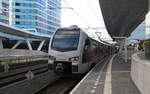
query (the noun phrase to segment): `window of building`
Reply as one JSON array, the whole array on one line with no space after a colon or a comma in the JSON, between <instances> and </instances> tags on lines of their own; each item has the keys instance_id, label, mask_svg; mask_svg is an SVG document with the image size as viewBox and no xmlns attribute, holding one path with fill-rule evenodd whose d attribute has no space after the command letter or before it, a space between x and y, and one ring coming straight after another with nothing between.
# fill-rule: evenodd
<instances>
[{"instance_id":1,"label":"window of building","mask_svg":"<svg viewBox=\"0 0 150 94\"><path fill-rule=\"evenodd\" d=\"M15 12L20 12L20 9L15 9Z\"/></svg>"},{"instance_id":2,"label":"window of building","mask_svg":"<svg viewBox=\"0 0 150 94\"><path fill-rule=\"evenodd\" d=\"M20 3L15 3L16 6L20 6Z\"/></svg>"},{"instance_id":3,"label":"window of building","mask_svg":"<svg viewBox=\"0 0 150 94\"><path fill-rule=\"evenodd\" d=\"M15 18L20 18L20 16L18 15L16 15Z\"/></svg>"},{"instance_id":4,"label":"window of building","mask_svg":"<svg viewBox=\"0 0 150 94\"><path fill-rule=\"evenodd\" d=\"M16 23L15 21L15 24L19 24L21 23L17 21Z\"/></svg>"}]
</instances>

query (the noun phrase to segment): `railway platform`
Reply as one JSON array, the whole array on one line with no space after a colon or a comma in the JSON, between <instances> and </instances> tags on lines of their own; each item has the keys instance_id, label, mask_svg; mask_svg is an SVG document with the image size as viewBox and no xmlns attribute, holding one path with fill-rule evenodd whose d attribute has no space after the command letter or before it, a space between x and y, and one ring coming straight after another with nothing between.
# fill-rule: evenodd
<instances>
[{"instance_id":1,"label":"railway platform","mask_svg":"<svg viewBox=\"0 0 150 94\"><path fill-rule=\"evenodd\" d=\"M32 51L28 50L16 49L0 49L0 65L9 64L23 63L28 62L34 61L43 60L48 58L48 54L41 51Z\"/></svg>"},{"instance_id":2,"label":"railway platform","mask_svg":"<svg viewBox=\"0 0 150 94\"><path fill-rule=\"evenodd\" d=\"M31 94L44 86L49 84L52 83L60 77L58 76L48 69L47 64L48 54L40 51L23 50L15 49L0 49L0 94ZM7 64L7 69L6 67Z\"/></svg>"},{"instance_id":3,"label":"railway platform","mask_svg":"<svg viewBox=\"0 0 150 94\"><path fill-rule=\"evenodd\" d=\"M138 89L135 85L131 79L130 73L131 71L131 59L130 61L131 54L134 52L128 52L129 59L128 62L125 62L124 57L124 53L122 52L118 52L118 53L106 59L99 63L83 78L78 84L70 93L71 94L140 94L139 90Z\"/></svg>"},{"instance_id":4,"label":"railway platform","mask_svg":"<svg viewBox=\"0 0 150 94\"><path fill-rule=\"evenodd\" d=\"M42 56L47 56L47 53L45 53L41 51L33 51L29 50L15 49L0 49L0 60L9 59L14 59L24 57L25 58L29 58L30 56L30 58L35 56L39 56L44 57Z\"/></svg>"}]
</instances>

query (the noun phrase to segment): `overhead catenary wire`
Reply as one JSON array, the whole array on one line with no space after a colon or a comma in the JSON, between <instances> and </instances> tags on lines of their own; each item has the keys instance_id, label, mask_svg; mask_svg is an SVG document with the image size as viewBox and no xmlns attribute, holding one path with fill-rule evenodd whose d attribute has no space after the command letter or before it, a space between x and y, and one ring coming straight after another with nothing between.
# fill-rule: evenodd
<instances>
[{"instance_id":1,"label":"overhead catenary wire","mask_svg":"<svg viewBox=\"0 0 150 94\"><path fill-rule=\"evenodd\" d=\"M94 27L91 25L90 25L88 21L75 10L77 9L72 8L71 11L72 11L79 17L83 20L87 27L87 28L84 29L90 30L94 30L96 32L102 32L98 30L106 29L106 27L104 26L98 27ZM61 0L68 6L66 7L71 7L67 1L68 0ZM97 19L99 18L97 14L96 16L97 13L95 11L91 12L95 15ZM94 9L94 7L91 8ZM101 35L103 35L102 33ZM103 39L103 38L102 37L102 39ZM110 40L111 40L111 39L110 38Z\"/></svg>"},{"instance_id":2,"label":"overhead catenary wire","mask_svg":"<svg viewBox=\"0 0 150 94\"><path fill-rule=\"evenodd\" d=\"M86 26L89 27L91 26L86 19L79 14L73 7L72 10L72 11L85 22ZM69 3L65 0L63 0L65 4L69 7L70 7Z\"/></svg>"},{"instance_id":3,"label":"overhead catenary wire","mask_svg":"<svg viewBox=\"0 0 150 94\"><path fill-rule=\"evenodd\" d=\"M101 20L100 19L100 15L98 15L98 12L96 12L92 4L91 0L86 0L86 1L88 5L88 7L91 7L89 8L91 11L95 16L97 20ZM100 11L101 11L100 7L99 10ZM92 1L93 1L94 0L92 0ZM97 1L98 3L98 0ZM100 22L101 21L99 21L99 22Z\"/></svg>"},{"instance_id":4,"label":"overhead catenary wire","mask_svg":"<svg viewBox=\"0 0 150 94\"><path fill-rule=\"evenodd\" d=\"M88 21L78 13L75 9L71 7L67 1L65 0L63 0L66 5L70 8L72 8L72 10L75 14L79 17L87 24L87 28L89 29L104 29L106 27L92 27L92 25L90 25ZM98 15L96 15L95 10L93 13L95 14L98 20L98 17L99 19ZM92 8L93 8L93 7L92 6ZM97 31L98 30L96 30L96 31Z\"/></svg>"}]
</instances>

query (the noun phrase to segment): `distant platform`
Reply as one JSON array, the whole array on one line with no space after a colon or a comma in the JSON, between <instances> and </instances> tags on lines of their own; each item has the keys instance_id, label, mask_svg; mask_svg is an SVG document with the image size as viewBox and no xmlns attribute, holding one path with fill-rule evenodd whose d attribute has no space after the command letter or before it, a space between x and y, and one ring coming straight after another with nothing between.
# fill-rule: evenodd
<instances>
[{"instance_id":1,"label":"distant platform","mask_svg":"<svg viewBox=\"0 0 150 94\"><path fill-rule=\"evenodd\" d=\"M15 63L21 63L26 62L39 60L48 59L48 54L44 52L40 51L36 51L24 50L20 49L22 50L17 49L13 50L15 49L11 50L13 49L0 49L0 64L3 64L1 65L8 63L12 63L10 64Z\"/></svg>"}]
</instances>

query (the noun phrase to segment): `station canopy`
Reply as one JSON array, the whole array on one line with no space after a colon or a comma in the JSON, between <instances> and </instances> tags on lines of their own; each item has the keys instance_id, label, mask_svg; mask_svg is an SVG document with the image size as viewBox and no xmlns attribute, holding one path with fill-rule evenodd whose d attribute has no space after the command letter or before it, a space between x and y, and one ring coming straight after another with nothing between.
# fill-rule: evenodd
<instances>
[{"instance_id":1,"label":"station canopy","mask_svg":"<svg viewBox=\"0 0 150 94\"><path fill-rule=\"evenodd\" d=\"M148 0L99 0L100 5L102 13L106 27L108 31L108 32L112 38L115 37L128 37L133 30L145 19L145 15L147 14L148 10Z\"/></svg>"},{"instance_id":2,"label":"station canopy","mask_svg":"<svg viewBox=\"0 0 150 94\"><path fill-rule=\"evenodd\" d=\"M25 31L25 30L10 26L6 24L0 22L0 38L7 38L11 39L24 40L30 39L33 40L49 40L51 37L52 36L44 33L35 32Z\"/></svg>"}]
</instances>

